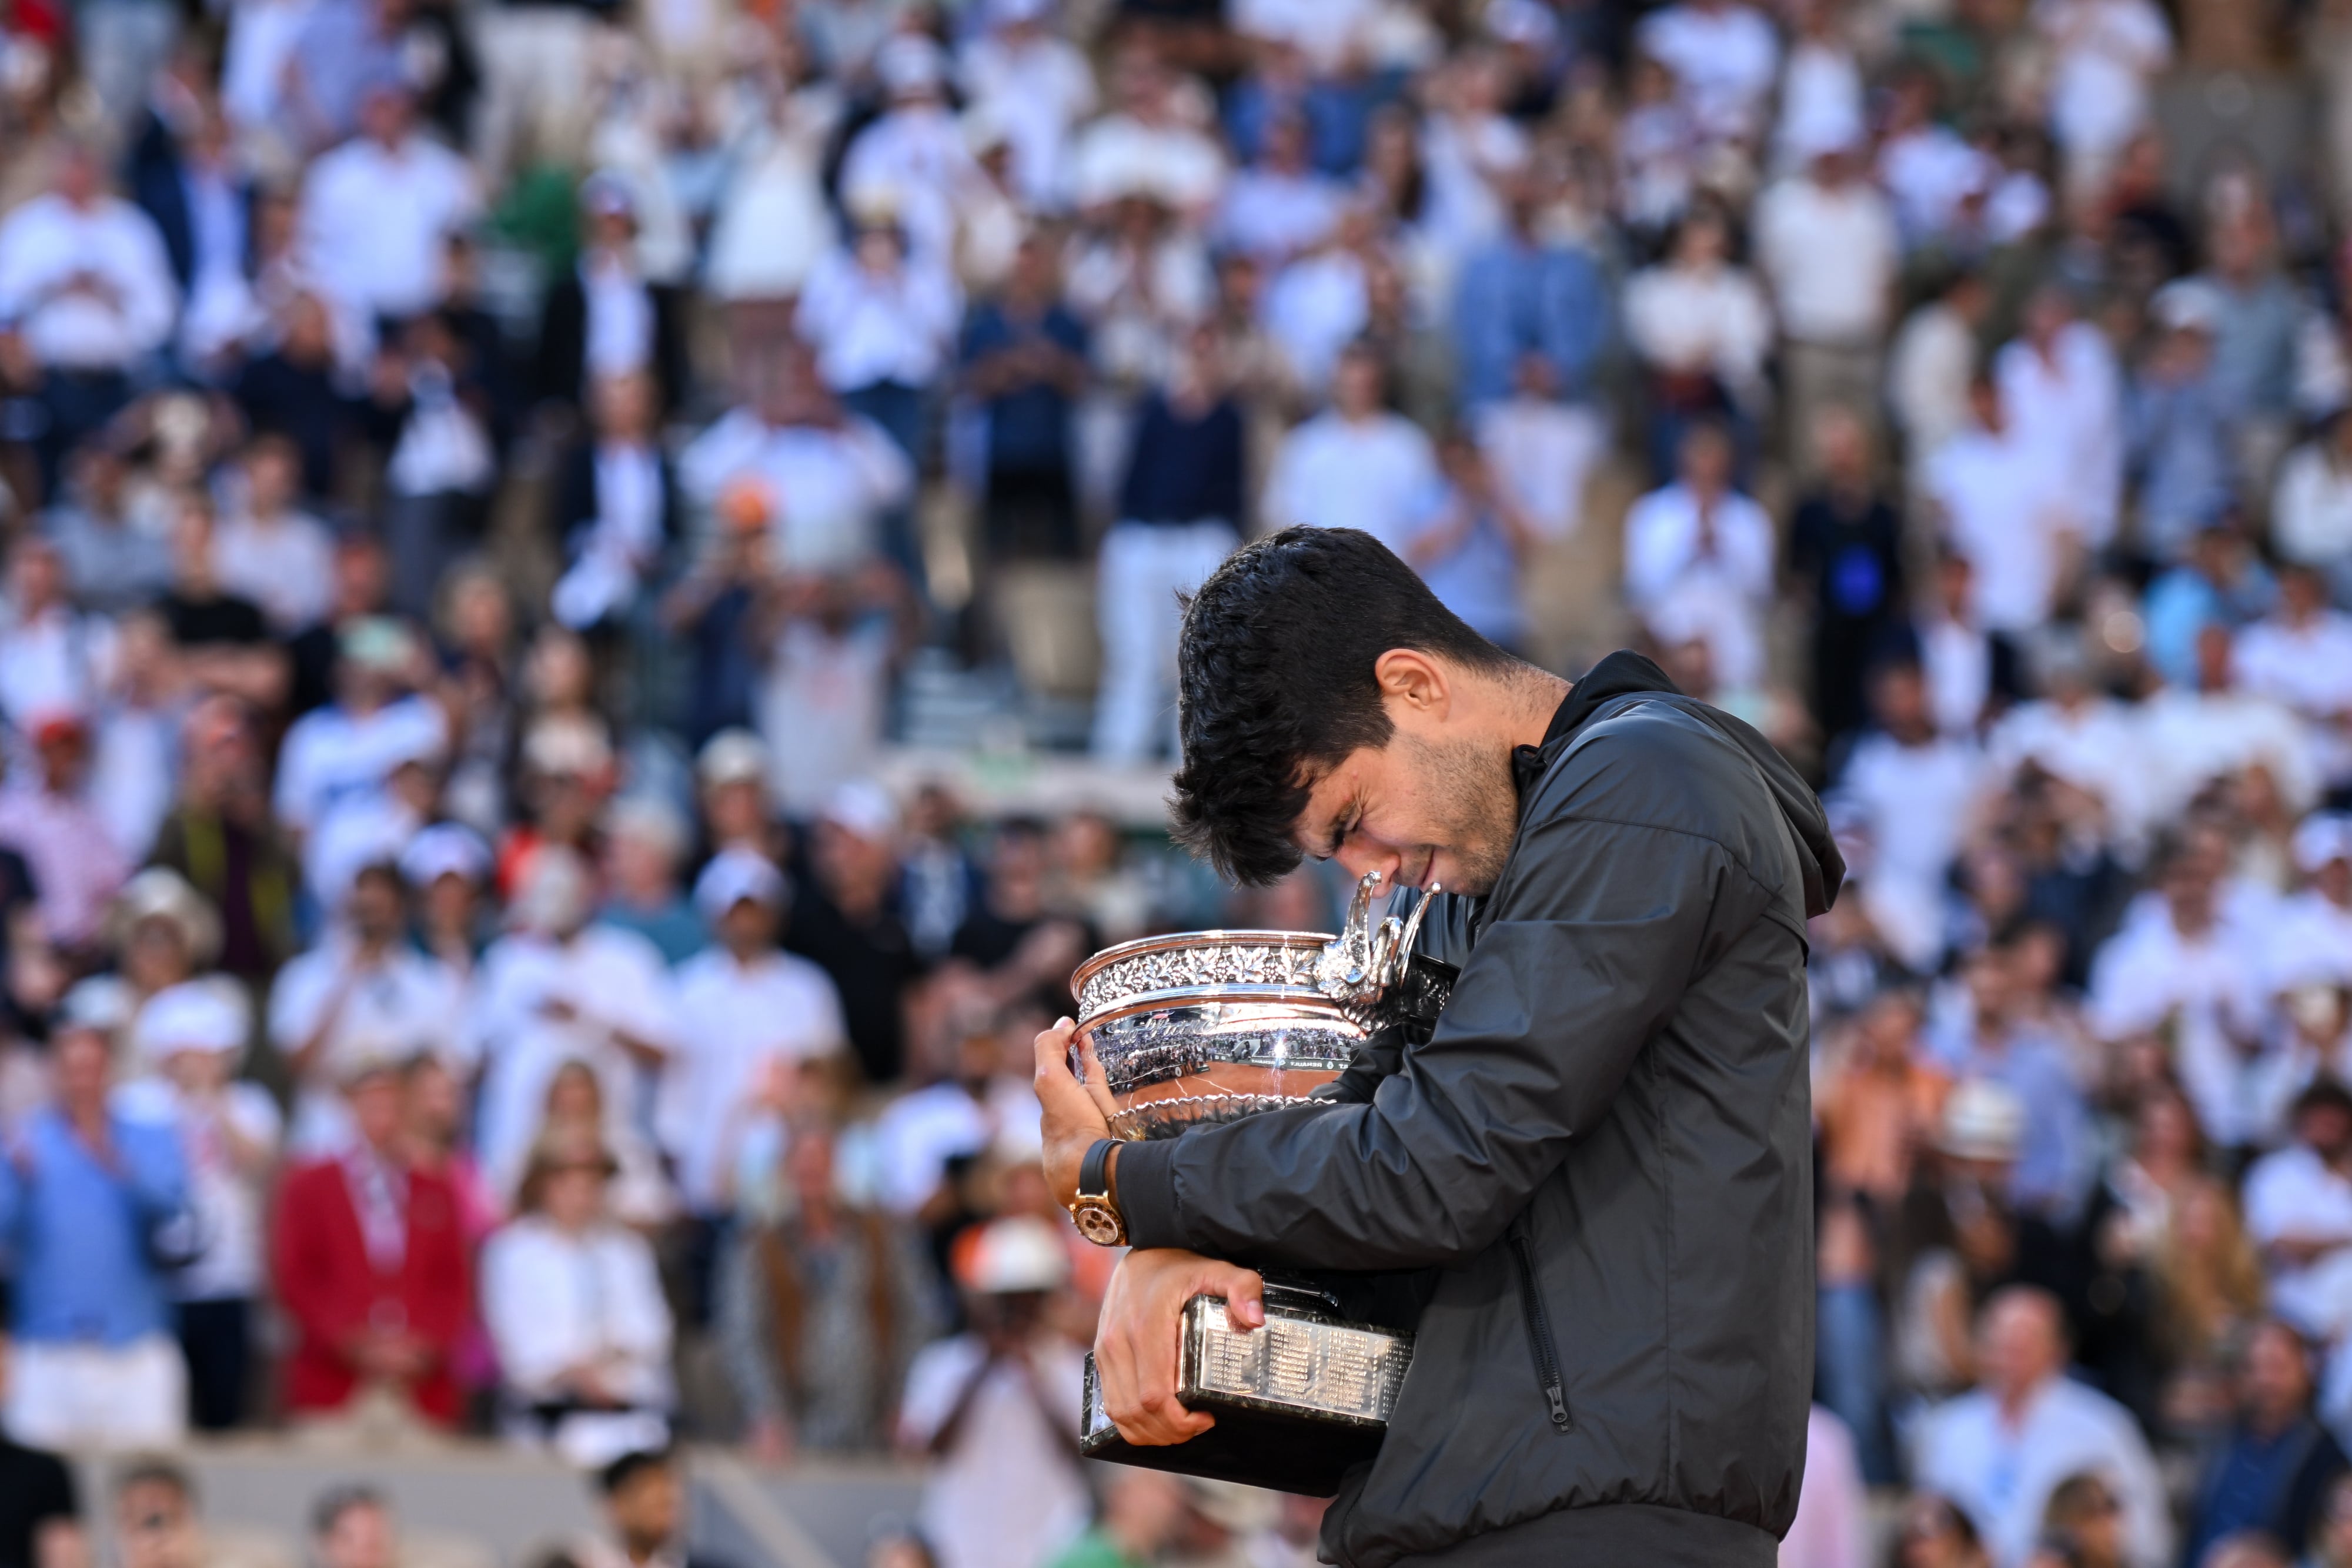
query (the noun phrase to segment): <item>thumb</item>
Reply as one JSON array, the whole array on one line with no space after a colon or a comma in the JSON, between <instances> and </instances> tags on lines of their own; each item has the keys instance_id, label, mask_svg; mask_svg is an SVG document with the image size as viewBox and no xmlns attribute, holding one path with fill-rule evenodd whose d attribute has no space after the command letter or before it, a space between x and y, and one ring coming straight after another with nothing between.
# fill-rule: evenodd
<instances>
[{"instance_id":1,"label":"thumb","mask_svg":"<svg viewBox=\"0 0 2352 1568\"><path fill-rule=\"evenodd\" d=\"M1057 1102L1067 1103L1071 1098L1085 1099L1084 1092L1071 1071L1068 1061L1069 1046L1076 1027L1074 1021L1065 1017L1051 1027L1039 1032L1034 1039L1034 1089L1050 1108Z\"/></svg>"},{"instance_id":2,"label":"thumb","mask_svg":"<svg viewBox=\"0 0 2352 1568\"><path fill-rule=\"evenodd\" d=\"M1221 1261L1205 1260L1192 1293L1221 1297L1225 1302L1228 1322L1244 1332L1261 1326L1265 1320L1261 1276L1255 1271Z\"/></svg>"}]
</instances>

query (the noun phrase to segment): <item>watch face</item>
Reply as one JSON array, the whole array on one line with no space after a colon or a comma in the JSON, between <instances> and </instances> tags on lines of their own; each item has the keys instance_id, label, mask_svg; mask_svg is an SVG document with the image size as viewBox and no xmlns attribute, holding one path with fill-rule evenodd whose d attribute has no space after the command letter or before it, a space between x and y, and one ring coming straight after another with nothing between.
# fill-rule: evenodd
<instances>
[{"instance_id":1,"label":"watch face","mask_svg":"<svg viewBox=\"0 0 2352 1568\"><path fill-rule=\"evenodd\" d=\"M1097 1246L1111 1247L1123 1243L1123 1228L1117 1214L1100 1198L1084 1198L1072 1206L1071 1212L1080 1234L1088 1241Z\"/></svg>"}]
</instances>

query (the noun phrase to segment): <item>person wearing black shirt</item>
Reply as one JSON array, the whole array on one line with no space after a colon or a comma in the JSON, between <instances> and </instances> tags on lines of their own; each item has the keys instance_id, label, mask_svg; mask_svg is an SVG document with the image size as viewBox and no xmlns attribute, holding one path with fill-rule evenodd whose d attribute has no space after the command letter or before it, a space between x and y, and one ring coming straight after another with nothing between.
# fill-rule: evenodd
<instances>
[{"instance_id":1,"label":"person wearing black shirt","mask_svg":"<svg viewBox=\"0 0 2352 1568\"><path fill-rule=\"evenodd\" d=\"M20 1445L0 1436L0 1568L39 1568L69 1555L44 1546L62 1530L79 1530L79 1510L72 1473L57 1455Z\"/></svg>"},{"instance_id":2,"label":"person wearing black shirt","mask_svg":"<svg viewBox=\"0 0 2352 1568\"><path fill-rule=\"evenodd\" d=\"M200 687L233 694L263 709L274 709L284 697L289 682L285 652L271 641L263 613L252 601L221 588L215 566L215 520L211 501L200 494L183 497L173 539L174 568L173 583L154 606L170 632L176 653L185 674Z\"/></svg>"},{"instance_id":3,"label":"person wearing black shirt","mask_svg":"<svg viewBox=\"0 0 2352 1568\"><path fill-rule=\"evenodd\" d=\"M326 306L316 295L303 294L289 301L283 311L283 336L276 348L246 362L230 385L231 396L255 434L279 434L293 441L301 453L304 493L314 498L334 494L339 451L344 440L357 430L358 404L339 386L334 361L331 322Z\"/></svg>"},{"instance_id":4,"label":"person wearing black shirt","mask_svg":"<svg viewBox=\"0 0 2352 1568\"><path fill-rule=\"evenodd\" d=\"M903 998L923 969L896 906L900 873L894 845L896 825L887 801L870 786L847 785L813 831L806 876L792 902L782 946L818 964L835 983L842 1000L845 1029L867 1082L885 1085L899 1079L904 1064Z\"/></svg>"},{"instance_id":5,"label":"person wearing black shirt","mask_svg":"<svg viewBox=\"0 0 2352 1568\"><path fill-rule=\"evenodd\" d=\"M960 925L950 943L948 956L981 968L999 1007L1030 1006L1049 1016L1075 1016L1077 1008L1067 985L1070 973L1101 943L1085 923L1051 911L1045 896L1047 863L1045 834L1034 821L1006 821L997 831L983 895Z\"/></svg>"},{"instance_id":6,"label":"person wearing black shirt","mask_svg":"<svg viewBox=\"0 0 2352 1568\"><path fill-rule=\"evenodd\" d=\"M1244 513L1244 421L1227 389L1222 353L1213 328L1197 329L1168 390L1145 400L1120 499L1119 520L1106 533L1100 556L1097 605L1103 664L1093 739L1094 753L1107 763L1131 764L1149 758L1164 743L1173 752L1175 656L1180 619L1177 597L1194 589L1237 547Z\"/></svg>"},{"instance_id":7,"label":"person wearing black shirt","mask_svg":"<svg viewBox=\"0 0 2352 1568\"><path fill-rule=\"evenodd\" d=\"M1799 504L1792 520L1789 551L1789 572L1811 592L1813 611L1812 708L1826 744L1866 723L1865 672L1906 612L1900 521L1895 509L1872 483L1868 434L1857 414L1845 407L1826 410L1815 428L1820 486Z\"/></svg>"}]
</instances>

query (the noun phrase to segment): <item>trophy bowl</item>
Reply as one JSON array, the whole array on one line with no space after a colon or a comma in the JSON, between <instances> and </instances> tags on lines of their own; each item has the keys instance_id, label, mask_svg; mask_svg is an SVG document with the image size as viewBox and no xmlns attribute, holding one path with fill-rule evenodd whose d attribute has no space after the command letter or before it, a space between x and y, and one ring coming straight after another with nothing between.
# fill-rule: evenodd
<instances>
[{"instance_id":1,"label":"trophy bowl","mask_svg":"<svg viewBox=\"0 0 2352 1568\"><path fill-rule=\"evenodd\" d=\"M1348 1069L1377 1030L1426 1031L1452 989L1452 967L1412 954L1426 899L1406 918L1370 919L1381 878L1374 872L1359 883L1342 934L1217 929L1138 939L1095 954L1071 977L1080 1010L1070 1050L1073 1072L1107 1102L1110 1134L1127 1141L1160 1140L1313 1098ZM1090 1458L1328 1497L1349 1469L1376 1452L1412 1355L1411 1324L1369 1321L1375 1313L1343 1304L1341 1281L1295 1274L1265 1274L1265 1326L1244 1333L1229 1325L1222 1301L1199 1296L1184 1310L1180 1397L1189 1407L1216 1411L1218 1425L1193 1440L1169 1448L1130 1447L1109 1421L1089 1354L1079 1450Z\"/></svg>"},{"instance_id":2,"label":"trophy bowl","mask_svg":"<svg viewBox=\"0 0 2352 1568\"><path fill-rule=\"evenodd\" d=\"M1143 938L1098 952L1075 972L1072 984L1080 1006L1072 1065L1083 1081L1105 1089L1118 1110L1108 1118L1113 1136L1134 1141L1174 1136L1196 1125L1223 1122L1307 1098L1346 1069L1370 1030L1317 985L1316 967L1333 937L1313 933L1218 930Z\"/></svg>"}]
</instances>

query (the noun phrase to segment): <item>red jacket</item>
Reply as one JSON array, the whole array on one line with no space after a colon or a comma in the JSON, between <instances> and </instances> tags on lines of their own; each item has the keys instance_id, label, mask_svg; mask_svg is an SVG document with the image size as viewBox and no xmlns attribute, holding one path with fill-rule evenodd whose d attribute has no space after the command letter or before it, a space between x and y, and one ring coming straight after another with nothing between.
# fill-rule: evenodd
<instances>
[{"instance_id":1,"label":"red jacket","mask_svg":"<svg viewBox=\"0 0 2352 1568\"><path fill-rule=\"evenodd\" d=\"M415 1170L406 1176L406 1247L399 1270L379 1274L370 1258L342 1163L331 1158L299 1167L288 1176L280 1191L274 1231L276 1284L279 1300L296 1324L299 1337L286 1368L285 1395L289 1410L313 1412L339 1408L357 1392L360 1377L345 1353L351 1338L371 1326L404 1331L423 1340L436 1353L430 1368L410 1389L419 1412L443 1424L456 1420L461 1406L447 1354L471 1318L472 1302L469 1262L456 1196L446 1178Z\"/></svg>"}]
</instances>

